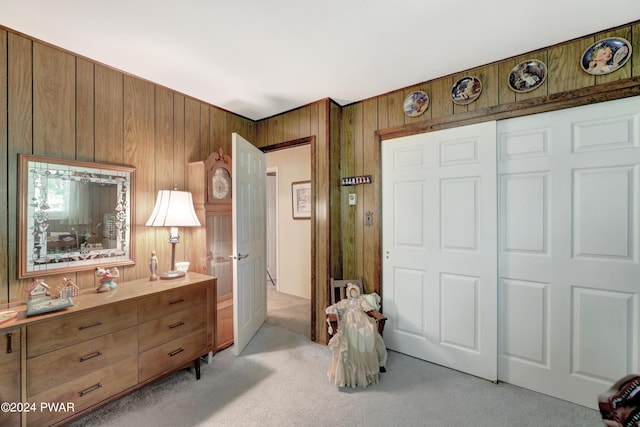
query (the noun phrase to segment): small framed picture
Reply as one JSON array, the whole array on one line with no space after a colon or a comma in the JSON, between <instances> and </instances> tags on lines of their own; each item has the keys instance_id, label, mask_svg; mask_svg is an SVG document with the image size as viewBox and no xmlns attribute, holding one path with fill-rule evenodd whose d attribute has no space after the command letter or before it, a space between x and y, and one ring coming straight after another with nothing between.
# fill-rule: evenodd
<instances>
[{"instance_id":1,"label":"small framed picture","mask_svg":"<svg viewBox=\"0 0 640 427\"><path fill-rule=\"evenodd\" d=\"M311 181L300 181L298 182L292 182L292 207L293 219L311 219Z\"/></svg>"}]
</instances>

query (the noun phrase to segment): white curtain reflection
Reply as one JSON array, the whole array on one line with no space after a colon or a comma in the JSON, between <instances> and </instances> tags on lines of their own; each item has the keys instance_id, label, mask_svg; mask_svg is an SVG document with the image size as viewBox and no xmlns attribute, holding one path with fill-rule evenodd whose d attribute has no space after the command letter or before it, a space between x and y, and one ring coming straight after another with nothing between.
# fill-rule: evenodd
<instances>
[{"instance_id":1,"label":"white curtain reflection","mask_svg":"<svg viewBox=\"0 0 640 427\"><path fill-rule=\"evenodd\" d=\"M69 186L68 211L68 217L62 220L60 224L76 225L92 223L91 208L91 197L90 184L77 181L71 181Z\"/></svg>"}]
</instances>

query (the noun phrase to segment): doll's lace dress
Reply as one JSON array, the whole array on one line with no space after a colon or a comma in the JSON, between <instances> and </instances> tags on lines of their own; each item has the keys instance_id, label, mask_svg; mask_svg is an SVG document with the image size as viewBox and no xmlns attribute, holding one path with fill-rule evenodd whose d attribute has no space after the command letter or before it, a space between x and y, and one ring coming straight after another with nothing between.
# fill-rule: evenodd
<instances>
[{"instance_id":1,"label":"doll's lace dress","mask_svg":"<svg viewBox=\"0 0 640 427\"><path fill-rule=\"evenodd\" d=\"M358 296L344 299L326 309L326 313L336 313L338 321L338 330L330 340L328 345L332 352L332 359L327 374L331 382L340 387L365 387L370 384L378 382L380 367L386 365L387 353L383 338L379 333L374 319L369 317L366 312L374 309L367 302L358 292Z\"/></svg>"}]
</instances>

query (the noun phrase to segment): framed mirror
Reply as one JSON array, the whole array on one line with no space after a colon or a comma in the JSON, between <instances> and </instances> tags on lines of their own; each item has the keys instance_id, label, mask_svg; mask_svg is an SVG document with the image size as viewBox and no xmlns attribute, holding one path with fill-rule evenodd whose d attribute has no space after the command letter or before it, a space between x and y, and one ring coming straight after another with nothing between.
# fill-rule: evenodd
<instances>
[{"instance_id":1,"label":"framed mirror","mask_svg":"<svg viewBox=\"0 0 640 427\"><path fill-rule=\"evenodd\" d=\"M98 267L109 267L135 264L133 249L134 227L133 221L134 207L135 168L86 162L50 158L32 155L19 154L19 175L18 278L25 278L94 269Z\"/></svg>"}]
</instances>

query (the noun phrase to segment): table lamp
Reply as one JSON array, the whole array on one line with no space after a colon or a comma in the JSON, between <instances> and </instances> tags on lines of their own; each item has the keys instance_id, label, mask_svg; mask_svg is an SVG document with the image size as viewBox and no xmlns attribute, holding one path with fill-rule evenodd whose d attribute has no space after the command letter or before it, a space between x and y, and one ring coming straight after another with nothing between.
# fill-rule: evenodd
<instances>
[{"instance_id":1,"label":"table lamp","mask_svg":"<svg viewBox=\"0 0 640 427\"><path fill-rule=\"evenodd\" d=\"M173 279L185 276L185 272L176 270L175 255L175 246L179 241L178 227L196 227L201 225L194 210L192 196L190 192L171 190L162 190L158 192L156 203L153 211L145 226L164 227L171 227L170 230L168 241L172 246L171 259L171 270L160 275L160 279Z\"/></svg>"}]
</instances>

